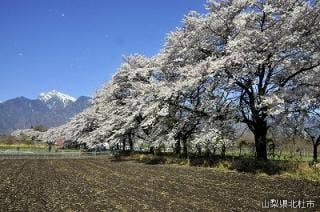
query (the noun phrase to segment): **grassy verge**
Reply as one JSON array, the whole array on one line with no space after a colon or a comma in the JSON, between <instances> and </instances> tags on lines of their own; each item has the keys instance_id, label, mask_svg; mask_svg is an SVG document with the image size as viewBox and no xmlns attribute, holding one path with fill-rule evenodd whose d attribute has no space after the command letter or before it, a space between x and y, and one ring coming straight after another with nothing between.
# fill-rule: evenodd
<instances>
[{"instance_id":1,"label":"grassy verge","mask_svg":"<svg viewBox=\"0 0 320 212\"><path fill-rule=\"evenodd\" d=\"M214 170L227 172L232 171L256 174L257 175L262 175L277 176L288 177L298 179L308 180L320 182L320 163L314 164L305 161L287 160L280 160L258 161L251 157L227 156L223 158L219 157L212 157L208 158L202 157L196 157L182 158L172 155L163 155L159 156L148 154L135 153L133 154L124 156L123 159L128 160L132 160L148 164L175 164L185 166L190 166L207 167Z\"/></svg>"},{"instance_id":2,"label":"grassy verge","mask_svg":"<svg viewBox=\"0 0 320 212\"><path fill-rule=\"evenodd\" d=\"M42 149L47 148L47 145L45 144L0 144L0 149L18 149L16 148L24 149L28 149L32 148L37 149Z\"/></svg>"}]
</instances>

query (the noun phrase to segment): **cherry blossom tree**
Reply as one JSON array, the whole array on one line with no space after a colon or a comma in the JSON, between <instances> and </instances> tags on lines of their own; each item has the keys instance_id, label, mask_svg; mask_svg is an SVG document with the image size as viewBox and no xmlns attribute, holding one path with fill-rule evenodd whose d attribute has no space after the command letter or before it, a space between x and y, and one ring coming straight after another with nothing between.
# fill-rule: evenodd
<instances>
[{"instance_id":1,"label":"cherry blossom tree","mask_svg":"<svg viewBox=\"0 0 320 212\"><path fill-rule=\"evenodd\" d=\"M208 66L204 74L220 77L225 89L231 91L230 95L238 103L238 107L242 120L254 134L257 158L262 159L267 159L266 138L269 126L269 120L283 112L286 104L290 104L296 93L309 92L309 87L320 82L310 83L310 79L318 79L320 62L320 54L319 33L320 28L319 3L306 1L260 1L256 0L246 1L237 0L233 1L209 1L207 7L210 12L206 15L202 15L192 12L185 19L185 26L170 35L167 48L164 52L169 55L168 60L172 61L172 69L191 64L207 61Z\"/></svg>"},{"instance_id":2,"label":"cherry blossom tree","mask_svg":"<svg viewBox=\"0 0 320 212\"><path fill-rule=\"evenodd\" d=\"M151 146L173 146L177 153L181 153L181 146L184 154L202 144L199 139L207 132L214 138L209 132L216 132L226 140L231 140L234 134L232 126L241 121L246 124L255 137L255 146L258 159L267 160L267 136L269 128L277 121L282 120L290 114L307 108L315 93L319 92L320 76L320 7L318 1L295 0L272 1L250 0L209 0L206 7L208 12L204 15L193 11L184 17L182 26L168 35L165 45L158 54L150 58L139 55L128 56L112 79L95 96L92 107L78 115L67 124L44 133L48 137L53 139L65 136L78 141L92 144L104 142L121 145L124 149L128 146L132 150L141 143ZM218 139L203 138L208 141L215 141ZM298 99L303 100L299 104Z\"/></svg>"},{"instance_id":3,"label":"cherry blossom tree","mask_svg":"<svg viewBox=\"0 0 320 212\"><path fill-rule=\"evenodd\" d=\"M313 150L313 161L317 162L318 158L318 148L320 145L320 114L317 113L316 115L309 120L311 122L307 125L309 126L306 126L305 131L309 138L308 140L310 140L312 144Z\"/></svg>"},{"instance_id":4,"label":"cherry blossom tree","mask_svg":"<svg viewBox=\"0 0 320 212\"><path fill-rule=\"evenodd\" d=\"M317 162L318 160L318 148L320 145L320 113L319 102L320 92L315 93L315 95L318 96L314 99L317 101L309 101L310 104L308 108L302 116L303 120L303 122L301 126L304 131L304 135L307 140L312 144L313 152L313 161Z\"/></svg>"}]
</instances>

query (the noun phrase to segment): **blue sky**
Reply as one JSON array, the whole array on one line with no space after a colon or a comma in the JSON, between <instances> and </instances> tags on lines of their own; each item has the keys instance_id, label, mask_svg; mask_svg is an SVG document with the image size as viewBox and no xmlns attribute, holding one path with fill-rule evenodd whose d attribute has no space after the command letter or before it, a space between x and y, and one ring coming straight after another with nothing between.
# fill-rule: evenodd
<instances>
[{"instance_id":1,"label":"blue sky","mask_svg":"<svg viewBox=\"0 0 320 212\"><path fill-rule=\"evenodd\" d=\"M36 98L39 93L49 91L54 89L77 97L81 95L92 95L105 81L110 80L122 61L122 56L139 53L150 56L158 53L164 42L166 34L180 25L183 17L188 11L193 10L204 12L205 0L129 0L125 1L113 0L0 0L0 102L18 96L24 96L30 98Z\"/></svg>"}]
</instances>

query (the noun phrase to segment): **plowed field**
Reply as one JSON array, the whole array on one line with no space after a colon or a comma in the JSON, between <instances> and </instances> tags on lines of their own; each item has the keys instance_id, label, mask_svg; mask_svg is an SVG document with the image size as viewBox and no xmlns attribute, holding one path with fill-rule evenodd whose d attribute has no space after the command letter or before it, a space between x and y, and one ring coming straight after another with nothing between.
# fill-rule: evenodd
<instances>
[{"instance_id":1,"label":"plowed field","mask_svg":"<svg viewBox=\"0 0 320 212\"><path fill-rule=\"evenodd\" d=\"M204 168L161 165L149 165L132 162L113 162L109 159L29 159L0 159L0 211L143 211L260 211L262 202L266 199L277 199L314 200L317 208L320 203L320 184L315 183L272 176L260 176L230 172L224 173Z\"/></svg>"}]
</instances>

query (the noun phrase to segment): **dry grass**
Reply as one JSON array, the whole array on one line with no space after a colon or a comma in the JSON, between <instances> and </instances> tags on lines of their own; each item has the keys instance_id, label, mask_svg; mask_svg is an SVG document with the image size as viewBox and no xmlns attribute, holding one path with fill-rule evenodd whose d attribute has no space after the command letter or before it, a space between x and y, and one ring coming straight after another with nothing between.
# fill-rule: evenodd
<instances>
[{"instance_id":1,"label":"dry grass","mask_svg":"<svg viewBox=\"0 0 320 212\"><path fill-rule=\"evenodd\" d=\"M5 145L14 145L21 144L30 145L34 143L33 141L29 140L25 140L17 139L16 137L12 136L7 136L3 135L1 136L0 137L0 144Z\"/></svg>"},{"instance_id":2,"label":"dry grass","mask_svg":"<svg viewBox=\"0 0 320 212\"><path fill-rule=\"evenodd\" d=\"M184 166L188 166L209 167L214 169L214 170L226 172L234 171L239 172L246 173L250 173L260 175L267 175L271 176L273 175L293 178L298 179L315 181L320 183L320 163L314 164L308 162L302 161L294 161L286 160L288 161L279 160L257 161L253 158L232 157L220 158L222 157L208 158L202 158L196 157L185 159L187 158L181 158L171 155L164 155L160 156L149 154L133 154L124 158L128 160L133 160L147 164L175 164Z\"/></svg>"}]
</instances>

